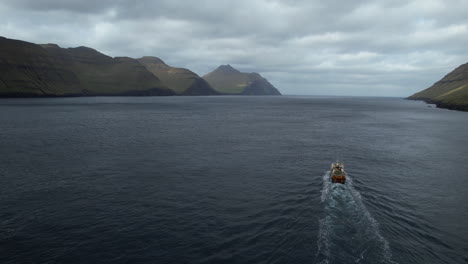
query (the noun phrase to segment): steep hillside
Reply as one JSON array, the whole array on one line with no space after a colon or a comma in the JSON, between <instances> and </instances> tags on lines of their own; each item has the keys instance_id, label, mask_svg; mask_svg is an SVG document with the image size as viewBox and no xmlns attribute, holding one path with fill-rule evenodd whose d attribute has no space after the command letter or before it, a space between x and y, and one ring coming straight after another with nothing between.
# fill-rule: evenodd
<instances>
[{"instance_id":1,"label":"steep hillside","mask_svg":"<svg viewBox=\"0 0 468 264\"><path fill-rule=\"evenodd\" d=\"M280 95L279 91L258 73L243 73L235 69L229 65L221 65L215 70L202 77L219 92L225 94L252 95Z\"/></svg>"},{"instance_id":2,"label":"steep hillside","mask_svg":"<svg viewBox=\"0 0 468 264\"><path fill-rule=\"evenodd\" d=\"M136 60L128 57L119 57L113 58L105 55L91 48L83 47L63 49L55 45L42 45L56 61L58 61L76 74L82 89L82 93L88 95L112 95L116 94L123 95L170 95L175 93L167 88L161 81Z\"/></svg>"},{"instance_id":3,"label":"steep hillside","mask_svg":"<svg viewBox=\"0 0 468 264\"><path fill-rule=\"evenodd\" d=\"M213 95L218 94L205 80L193 72L187 69L181 68L177 68L169 66L165 62L160 59L156 57L145 56L137 60L149 71L159 78L167 87L174 91L178 94L185 95Z\"/></svg>"},{"instance_id":4,"label":"steep hillside","mask_svg":"<svg viewBox=\"0 0 468 264\"><path fill-rule=\"evenodd\" d=\"M435 103L438 107L445 108L468 111L468 63L460 66L448 74L442 79L430 87L409 97L408 99L419 100L423 100L429 103Z\"/></svg>"},{"instance_id":5,"label":"steep hillside","mask_svg":"<svg viewBox=\"0 0 468 264\"><path fill-rule=\"evenodd\" d=\"M129 58L112 58L89 48L83 47L63 49L54 44L39 45L27 42L0 37L0 97L50 96L75 96L98 95L174 95L175 93L163 85L161 81L136 60Z\"/></svg>"},{"instance_id":6,"label":"steep hillside","mask_svg":"<svg viewBox=\"0 0 468 264\"><path fill-rule=\"evenodd\" d=\"M53 57L44 49L38 45L22 41L9 39L0 37L0 96L33 96L56 95L68 95L81 93L80 82L78 78L74 72L65 66L62 60L57 60Z\"/></svg>"},{"instance_id":7,"label":"steep hillside","mask_svg":"<svg viewBox=\"0 0 468 264\"><path fill-rule=\"evenodd\" d=\"M23 41L0 37L0 97L51 96L82 96L105 95L208 95L225 94L248 95L280 95L279 91L258 73L242 73L228 65L223 65L202 78L193 72L187 69L171 67L156 57L144 57L137 59L126 57L111 57L87 47L67 48L62 48L55 44L47 44L39 45Z\"/></svg>"}]
</instances>

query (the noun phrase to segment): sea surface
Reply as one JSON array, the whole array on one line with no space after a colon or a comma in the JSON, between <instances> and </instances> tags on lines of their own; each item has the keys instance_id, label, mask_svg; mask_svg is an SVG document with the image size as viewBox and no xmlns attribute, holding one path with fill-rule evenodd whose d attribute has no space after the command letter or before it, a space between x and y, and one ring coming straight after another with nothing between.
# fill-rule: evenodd
<instances>
[{"instance_id":1,"label":"sea surface","mask_svg":"<svg viewBox=\"0 0 468 264\"><path fill-rule=\"evenodd\" d=\"M210 97L100 97L78 98L0 99L0 263L311 263L468 263L468 113L428 107L425 103L396 98L346 97L303 97L299 96L259 97L214 96ZM349 177L345 185L331 184L328 175L331 162L342 160Z\"/></svg>"}]
</instances>

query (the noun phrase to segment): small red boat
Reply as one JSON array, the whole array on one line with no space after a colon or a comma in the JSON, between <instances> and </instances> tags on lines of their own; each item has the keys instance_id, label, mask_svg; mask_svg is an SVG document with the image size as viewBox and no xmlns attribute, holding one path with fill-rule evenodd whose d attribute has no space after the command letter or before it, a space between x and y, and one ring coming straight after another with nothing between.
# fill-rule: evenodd
<instances>
[{"instance_id":1,"label":"small red boat","mask_svg":"<svg viewBox=\"0 0 468 264\"><path fill-rule=\"evenodd\" d=\"M344 184L346 180L346 174L344 170L344 164L342 163L337 162L331 164L331 171L330 175L331 177L332 183L339 183Z\"/></svg>"}]
</instances>

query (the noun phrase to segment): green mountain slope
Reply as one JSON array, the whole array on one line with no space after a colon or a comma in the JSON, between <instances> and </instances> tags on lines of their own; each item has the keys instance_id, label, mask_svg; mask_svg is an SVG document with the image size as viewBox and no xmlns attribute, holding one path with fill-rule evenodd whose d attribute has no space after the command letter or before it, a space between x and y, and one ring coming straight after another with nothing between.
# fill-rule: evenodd
<instances>
[{"instance_id":1,"label":"green mountain slope","mask_svg":"<svg viewBox=\"0 0 468 264\"><path fill-rule=\"evenodd\" d=\"M0 96L32 96L55 95L77 94L81 92L79 79L74 72L64 66L63 62L54 58L44 49L38 45L22 41L9 39L0 37Z\"/></svg>"},{"instance_id":2,"label":"green mountain slope","mask_svg":"<svg viewBox=\"0 0 468 264\"><path fill-rule=\"evenodd\" d=\"M143 57L139 59L124 57L117 57L113 58L88 47L62 48L55 44L47 44L39 45L23 41L0 37L0 97L51 96L82 96L105 95L208 95L225 94L252 95L280 95L279 91L258 73L242 73L227 65L223 65L202 78L188 69L170 67L157 57Z\"/></svg>"},{"instance_id":3,"label":"green mountain slope","mask_svg":"<svg viewBox=\"0 0 468 264\"><path fill-rule=\"evenodd\" d=\"M219 92L225 94L252 95L281 95L279 91L258 73L243 73L235 69L229 65L221 65L215 70L202 77Z\"/></svg>"},{"instance_id":4,"label":"green mountain slope","mask_svg":"<svg viewBox=\"0 0 468 264\"><path fill-rule=\"evenodd\" d=\"M167 87L174 91L178 94L185 95L213 95L218 94L206 81L196 74L188 69L171 67L163 61L157 57L146 56L137 60L149 71L159 78Z\"/></svg>"},{"instance_id":5,"label":"green mountain slope","mask_svg":"<svg viewBox=\"0 0 468 264\"><path fill-rule=\"evenodd\" d=\"M460 66L448 74L442 79L430 87L407 98L409 99L418 100L423 100L429 103L435 103L439 107L460 110L468 111L468 63Z\"/></svg>"},{"instance_id":6,"label":"green mountain slope","mask_svg":"<svg viewBox=\"0 0 468 264\"><path fill-rule=\"evenodd\" d=\"M127 58L112 58L89 48L83 47L63 49L54 44L39 45L27 42L0 37L0 96L4 97L45 96L75 96L98 95L174 95L175 93L166 87L162 82L135 59Z\"/></svg>"},{"instance_id":7,"label":"green mountain slope","mask_svg":"<svg viewBox=\"0 0 468 264\"><path fill-rule=\"evenodd\" d=\"M42 45L56 61L60 61L67 68L76 74L82 89L82 93L88 95L112 95L116 94L129 95L170 95L174 93L167 88L161 81L136 60L131 58L123 57L119 57L113 58L105 55L91 48L83 47L63 49L55 45Z\"/></svg>"}]
</instances>

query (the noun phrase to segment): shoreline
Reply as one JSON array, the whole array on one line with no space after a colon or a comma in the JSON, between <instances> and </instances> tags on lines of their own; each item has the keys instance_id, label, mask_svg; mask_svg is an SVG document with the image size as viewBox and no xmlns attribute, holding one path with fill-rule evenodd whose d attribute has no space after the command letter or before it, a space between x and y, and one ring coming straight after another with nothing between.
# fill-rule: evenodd
<instances>
[{"instance_id":1,"label":"shoreline","mask_svg":"<svg viewBox=\"0 0 468 264\"><path fill-rule=\"evenodd\" d=\"M433 100L429 98L413 98L409 97L405 99L409 100L422 101L428 104L432 104L436 105L437 108L453 110L459 111L468 112L468 105L461 105L449 104L438 101Z\"/></svg>"}]
</instances>

